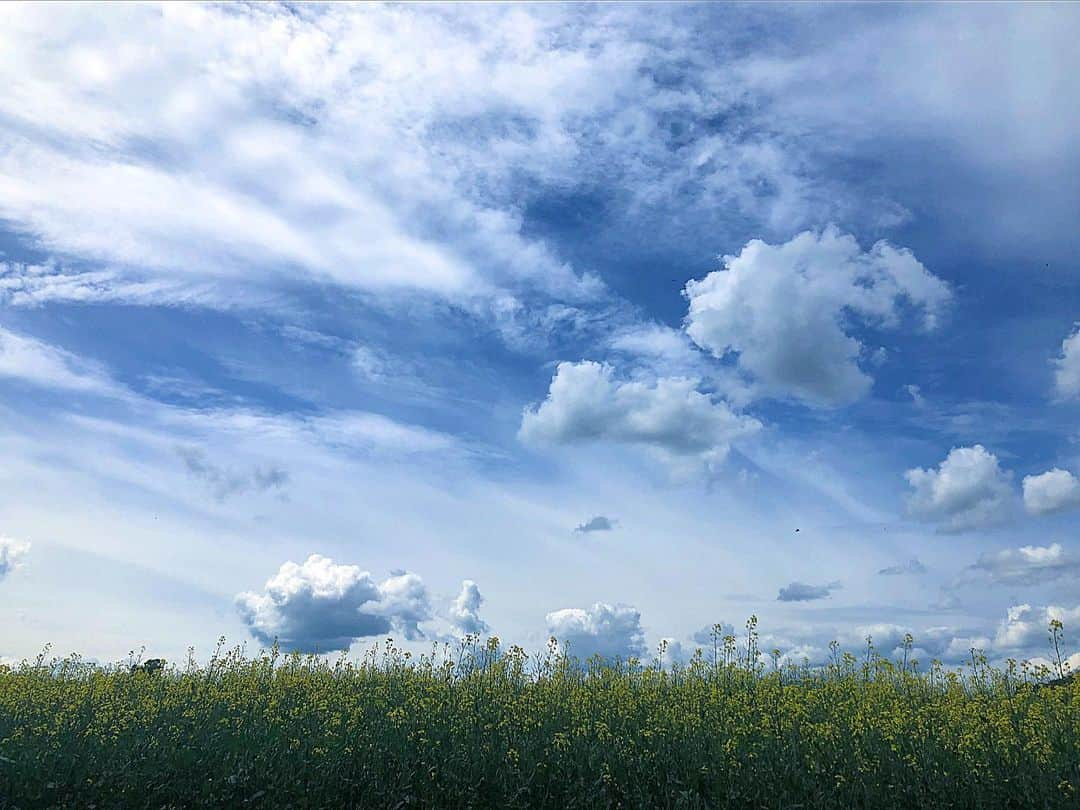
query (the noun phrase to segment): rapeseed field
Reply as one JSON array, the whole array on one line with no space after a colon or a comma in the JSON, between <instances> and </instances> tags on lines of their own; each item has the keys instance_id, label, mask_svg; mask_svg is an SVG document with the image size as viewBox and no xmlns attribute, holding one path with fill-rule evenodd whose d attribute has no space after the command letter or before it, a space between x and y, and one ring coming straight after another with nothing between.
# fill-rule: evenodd
<instances>
[{"instance_id":1,"label":"rapeseed field","mask_svg":"<svg viewBox=\"0 0 1080 810\"><path fill-rule=\"evenodd\" d=\"M993 669L976 652L968 666L950 671L942 665L839 651L823 667L784 665L755 649L754 628L745 639L722 638L686 663L577 661L553 644L540 656L474 638L415 657L388 642L356 660L220 649L207 664L152 668L90 665L77 658L38 660L0 669L0 807L472 807L625 808L1080 807L1080 680L1044 683L1058 673L1011 663Z\"/></svg>"}]
</instances>

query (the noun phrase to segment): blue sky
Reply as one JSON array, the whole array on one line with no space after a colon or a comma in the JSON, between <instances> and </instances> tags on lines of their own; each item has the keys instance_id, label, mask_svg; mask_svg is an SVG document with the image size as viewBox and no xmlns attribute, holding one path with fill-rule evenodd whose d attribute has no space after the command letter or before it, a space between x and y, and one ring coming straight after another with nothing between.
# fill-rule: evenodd
<instances>
[{"instance_id":1,"label":"blue sky","mask_svg":"<svg viewBox=\"0 0 1080 810\"><path fill-rule=\"evenodd\" d=\"M923 657L960 662L975 645L996 660L1044 656L1047 619L1080 629L1080 431L1080 273L1077 269L1080 149L1079 13L1061 5L554 5L4 7L0 33L0 523L0 657L32 656L44 645L110 660L138 647L170 658L218 639L312 650L362 649L386 635L421 648L479 631L538 648L553 633L577 652L649 656L663 638L672 657L691 655L707 626L760 617L764 643L794 660L820 660L832 638L856 647L868 633L887 651L911 631Z\"/></svg>"}]
</instances>

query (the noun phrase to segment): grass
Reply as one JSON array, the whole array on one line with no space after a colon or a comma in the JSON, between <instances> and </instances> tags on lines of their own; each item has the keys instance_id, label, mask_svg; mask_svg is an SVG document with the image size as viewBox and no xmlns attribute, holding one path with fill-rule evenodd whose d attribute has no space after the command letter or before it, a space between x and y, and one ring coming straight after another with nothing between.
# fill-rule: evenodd
<instances>
[{"instance_id":1,"label":"grass","mask_svg":"<svg viewBox=\"0 0 1080 810\"><path fill-rule=\"evenodd\" d=\"M135 807L250 806L337 807L845 807L1076 807L1080 801L1080 681L1049 688L1036 682L1049 673L1024 667L990 668L977 654L962 672L867 656L835 653L824 668L761 664L751 626L746 649L729 636L687 664L668 669L636 662L577 662L552 648L542 657L470 639L458 649L414 657L388 643L356 661L264 652L255 657L219 649L210 662L151 673L42 657L14 668L0 667L0 807Z\"/></svg>"}]
</instances>

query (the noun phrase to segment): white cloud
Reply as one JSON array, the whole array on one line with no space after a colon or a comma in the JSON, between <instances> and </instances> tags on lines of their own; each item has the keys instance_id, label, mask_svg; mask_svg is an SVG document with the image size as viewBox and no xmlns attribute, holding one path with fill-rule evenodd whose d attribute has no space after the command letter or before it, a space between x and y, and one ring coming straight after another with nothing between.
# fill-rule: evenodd
<instances>
[{"instance_id":1,"label":"white cloud","mask_svg":"<svg viewBox=\"0 0 1080 810\"><path fill-rule=\"evenodd\" d=\"M194 407L162 403L137 393L115 381L106 368L57 347L0 327L0 379L11 377L37 385L64 390L108 395L120 409L110 418L91 417L80 413L69 413L66 418L79 427L116 436L151 442L170 455L179 455L189 475L205 482L218 500L243 491L283 490L291 478L278 459L309 456L313 449L330 450L336 457L360 456L399 461L437 455L445 462L475 457L485 451L479 446L465 444L453 436L413 424L399 422L377 413L355 410L330 410L319 413L272 413L242 406ZM202 450L224 439L275 450L243 470ZM154 388L182 386L185 390L201 384L197 381L143 377ZM200 395L220 393L204 386L197 391ZM132 481L141 487L146 482Z\"/></svg>"},{"instance_id":2,"label":"white cloud","mask_svg":"<svg viewBox=\"0 0 1080 810\"><path fill-rule=\"evenodd\" d=\"M1008 549L997 552L982 554L972 568L986 574L992 582L1009 584L1034 585L1067 576L1080 576L1080 561L1068 554L1060 544L1054 543L1047 547L1033 546L1023 546L1014 550Z\"/></svg>"},{"instance_id":3,"label":"white cloud","mask_svg":"<svg viewBox=\"0 0 1080 810\"><path fill-rule=\"evenodd\" d=\"M419 624L432 619L432 612L426 587L421 578L413 572L396 572L378 585L379 599L375 607L366 609L391 620L393 626L410 641L426 637Z\"/></svg>"},{"instance_id":4,"label":"white cloud","mask_svg":"<svg viewBox=\"0 0 1080 810\"><path fill-rule=\"evenodd\" d=\"M1063 399L1080 399L1080 325L1062 342L1062 355L1053 361L1056 367L1055 376L1055 386L1057 395Z\"/></svg>"},{"instance_id":5,"label":"white cloud","mask_svg":"<svg viewBox=\"0 0 1080 810\"><path fill-rule=\"evenodd\" d=\"M711 371L707 357L700 352L684 332L664 325L653 323L643 323L629 326L619 330L611 337L609 345L615 351L627 356L665 376L682 376L697 377Z\"/></svg>"},{"instance_id":6,"label":"white cloud","mask_svg":"<svg viewBox=\"0 0 1080 810\"><path fill-rule=\"evenodd\" d=\"M993 639L993 650L1001 655L1012 654L1030 654L1037 650L1047 651L1049 644L1049 623L1055 619L1062 622L1067 632L1075 633L1075 628L1080 628L1080 607L1070 609L1053 605L1034 609L1029 603L1009 607L1006 618L1000 625Z\"/></svg>"},{"instance_id":7,"label":"white cloud","mask_svg":"<svg viewBox=\"0 0 1080 810\"><path fill-rule=\"evenodd\" d=\"M601 441L647 447L673 464L690 460L711 465L725 459L732 442L754 434L762 427L756 419L734 413L727 404L697 390L697 381L689 378L660 378L652 385L643 382L615 380L610 366L590 361L560 363L552 380L547 398L538 407L525 410L519 434L524 441L560 444Z\"/></svg>"},{"instance_id":8,"label":"white cloud","mask_svg":"<svg viewBox=\"0 0 1080 810\"><path fill-rule=\"evenodd\" d=\"M812 585L796 581L779 589L777 600L785 602L808 601L823 599L829 597L832 591L841 587L836 583L821 585Z\"/></svg>"},{"instance_id":9,"label":"white cloud","mask_svg":"<svg viewBox=\"0 0 1080 810\"><path fill-rule=\"evenodd\" d=\"M246 10L140 6L102 20L74 6L49 16L29 6L5 14L0 109L11 122L0 157L0 214L57 256L94 265L50 276L51 284L29 281L28 296L114 297L120 295L223 301L238 286L248 299L281 288L281 279L327 282L374 291L415 290L458 299L495 298L523 287L568 300L596 299L604 286L556 257L541 241L522 236L522 203L538 189L616 182L640 206L661 206L694 185L713 208L733 205L771 222L789 221L803 205L802 167L765 131L699 133L686 150L667 136L675 122L684 131L739 102L736 73L701 80L674 84L658 78L664 62L680 66L698 46L682 24L633 12L491 7L463 15L432 9L333 6L301 16L271 7Z\"/></svg>"},{"instance_id":10,"label":"white cloud","mask_svg":"<svg viewBox=\"0 0 1080 810\"><path fill-rule=\"evenodd\" d=\"M395 421L379 414L356 411L339 411L313 417L305 422L310 431L322 441L330 445L372 452L405 455L446 452L464 448L452 436L419 426Z\"/></svg>"},{"instance_id":11,"label":"white cloud","mask_svg":"<svg viewBox=\"0 0 1080 810\"><path fill-rule=\"evenodd\" d=\"M824 194L796 137L758 124L768 105L746 103L746 91L759 80L752 70L736 69L722 49L710 48L682 12L658 15L633 9L490 6L461 14L434 7L333 5L298 15L274 6L251 8L136 6L103 19L76 5L47 12L31 5L6 11L0 33L0 111L7 123L0 150L0 216L72 268L37 275L22 265L11 294L22 303L46 300L129 300L257 307L295 282L327 282L382 295L422 293L476 303L527 290L569 302L601 299L605 285L559 258L543 241L523 235L524 207L546 191L616 187L626 195L628 218L677 205L697 211L739 211L770 229L815 223L837 195L834 182ZM717 116L731 119L731 126L715 127Z\"/></svg>"},{"instance_id":12,"label":"white cloud","mask_svg":"<svg viewBox=\"0 0 1080 810\"><path fill-rule=\"evenodd\" d=\"M904 8L903 13L838 18L828 6L800 17L807 23L807 36L799 37L791 53L756 52L735 68L746 77L752 97L769 97L768 113L779 131L798 133L835 157L875 154L886 164L874 170L921 184L924 201L951 219L951 232L1000 249L1029 235L1021 250L1030 250L1034 239L1040 248L1059 250L1074 221L1078 194L1063 166L1076 167L1080 153L1072 134L1080 125L1080 112L1062 107L1060 99L1080 94L1080 60L1073 45L1080 27L1080 18L1072 8L1057 4L1035 5L999 4L984 14L972 14L965 4L938 4ZM914 160L897 144L934 143Z\"/></svg>"},{"instance_id":13,"label":"white cloud","mask_svg":"<svg viewBox=\"0 0 1080 810\"><path fill-rule=\"evenodd\" d=\"M370 380L380 380L386 375L388 368L388 363L381 353L369 347L362 345L358 345L352 351L352 364L357 373Z\"/></svg>"},{"instance_id":14,"label":"white cloud","mask_svg":"<svg viewBox=\"0 0 1080 810\"><path fill-rule=\"evenodd\" d=\"M13 570L21 565L21 560L30 551L30 543L3 536L0 536L0 579L2 579Z\"/></svg>"},{"instance_id":15,"label":"white cloud","mask_svg":"<svg viewBox=\"0 0 1080 810\"><path fill-rule=\"evenodd\" d=\"M167 426L202 431L212 429L231 436L290 444L315 444L332 449L372 456L402 458L433 454L467 454L472 451L451 436L416 425L395 421L382 415L366 411L338 410L309 415L297 414L276 414L245 408L221 408L210 410L188 410L163 406L157 412L160 421Z\"/></svg>"},{"instance_id":16,"label":"white cloud","mask_svg":"<svg viewBox=\"0 0 1080 810\"><path fill-rule=\"evenodd\" d=\"M855 238L830 227L819 233L803 232L784 244L771 245L759 240L750 241L738 255L723 256L724 269L687 283L685 292L689 305L685 328L693 341L720 359L734 354L739 369L751 377L762 395L789 397L820 405L837 405L856 400L870 391L872 380L859 363L867 348L850 332L853 318L884 328L900 327L904 303L922 311L922 326L932 330L951 295L946 284L928 271L910 252L879 241L868 251L862 251Z\"/></svg>"},{"instance_id":17,"label":"white cloud","mask_svg":"<svg viewBox=\"0 0 1080 810\"><path fill-rule=\"evenodd\" d=\"M535 167L561 164L577 154L576 134L565 130L564 114L601 115L614 107L623 88L634 84L641 51L569 42L550 48L550 32L572 22L573 17L494 11L462 16L409 9L333 7L304 16L269 7L246 11L164 6L135 8L102 20L73 7L49 17L29 8L7 12L0 40L1 111L9 122L0 152L0 215L58 257L94 263L93 275L28 281L28 295L111 299L121 292L169 301L209 292L227 305L228 293L213 286L242 287L246 299L280 287L281 278L333 283L372 291L415 290L462 300L521 285L558 296L590 297L602 288L594 278L578 275L543 246L520 235L520 214L497 198L526 151ZM521 121L517 129L496 122Z\"/></svg>"},{"instance_id":18,"label":"white cloud","mask_svg":"<svg viewBox=\"0 0 1080 810\"><path fill-rule=\"evenodd\" d=\"M953 448L937 469L910 469L904 475L914 491L908 496L908 510L914 517L938 523L942 532L958 532L999 524L1008 519L1014 498L1011 483L1011 475L1001 470L996 456L977 444L972 447Z\"/></svg>"},{"instance_id":19,"label":"white cloud","mask_svg":"<svg viewBox=\"0 0 1080 810\"><path fill-rule=\"evenodd\" d=\"M905 386L905 389L911 398L912 402L915 407L921 408L925 407L926 403L925 397L922 395L920 386L911 384Z\"/></svg>"},{"instance_id":20,"label":"white cloud","mask_svg":"<svg viewBox=\"0 0 1080 810\"><path fill-rule=\"evenodd\" d=\"M692 346L681 332L666 326L654 323L637 325L622 331L612 337L611 345L614 349L633 354L654 357L666 363L686 364L696 356Z\"/></svg>"},{"instance_id":21,"label":"white cloud","mask_svg":"<svg viewBox=\"0 0 1080 810\"><path fill-rule=\"evenodd\" d=\"M448 613L449 620L460 633L478 635L489 632L489 626L480 616L479 612L484 600L476 583L471 580L464 580L459 594L451 603Z\"/></svg>"},{"instance_id":22,"label":"white cloud","mask_svg":"<svg viewBox=\"0 0 1080 810\"><path fill-rule=\"evenodd\" d=\"M126 157L94 161L71 159L33 142L11 139L0 163L1 213L38 237L45 247L63 255L124 268L138 268L143 280L170 275L198 284L210 279L228 279L234 268L260 263L269 268L301 268L312 277L349 286L377 289L400 286L450 293L461 291L471 283L469 267L440 248L409 236L384 205L355 191L343 198L303 199L304 185L282 190L281 208L271 206L219 176L216 183L200 177L139 164ZM282 175L289 176L289 150L304 148L304 140L269 130L260 136L278 142L281 154L264 156L266 160L282 159ZM310 207L320 202L336 208L335 215L318 222ZM237 162L252 171L259 162L249 149L235 153ZM311 155L314 180L325 180L316 155ZM350 230L340 227L344 218L350 219Z\"/></svg>"},{"instance_id":23,"label":"white cloud","mask_svg":"<svg viewBox=\"0 0 1080 810\"><path fill-rule=\"evenodd\" d=\"M0 110L7 124L0 157L0 212L15 227L62 257L89 260L102 275L37 289L43 295L229 298L213 284L243 287L243 304L281 279L313 278L367 290L408 289L452 296L488 296L503 288L533 285L568 298L596 296L602 285L570 268L537 240L522 236L523 207L537 190L615 186L633 211L682 209L669 219L685 227L688 210L744 213L755 222L785 231L821 222L821 211L854 210L814 162L813 138L865 148L866 133L962 134L960 153L1000 159L1003 135L1021 156L1034 148L1045 164L1071 144L1069 122L1053 104L1072 40L1057 16L980 16L979 34L1016 45L1012 71L968 45L949 71L926 75L923 54L958 47L934 12L888 16L889 26L861 19L823 39L818 15L799 15L783 48L737 54L716 45L732 26L693 8L664 13L623 8L489 7L462 14L435 7L334 5L299 15L278 7L138 6L101 19L79 5L46 10L20 5L6 12L0 31ZM1004 83L1026 116L1003 116L995 91ZM897 219L899 204L858 196L858 204ZM1037 66L1023 55L1050 42L1054 56ZM868 104L864 77L872 78L876 103Z\"/></svg>"},{"instance_id":24,"label":"white cloud","mask_svg":"<svg viewBox=\"0 0 1080 810\"><path fill-rule=\"evenodd\" d=\"M646 651L644 634L640 621L640 613L633 607L598 602L588 609L568 608L548 613L546 619L548 630L571 654L583 660L597 654L605 658L643 657Z\"/></svg>"},{"instance_id":25,"label":"white cloud","mask_svg":"<svg viewBox=\"0 0 1080 810\"><path fill-rule=\"evenodd\" d=\"M139 305L167 303L183 306L212 306L227 308L239 302L229 302L228 293L220 283L196 283L177 276L148 279L131 278L127 273L114 269L74 269L51 261L40 265L15 262L0 262L0 302L14 306L33 307L52 302L124 302ZM246 307L272 306L269 294L258 295L250 290L244 303Z\"/></svg>"},{"instance_id":26,"label":"white cloud","mask_svg":"<svg viewBox=\"0 0 1080 810\"><path fill-rule=\"evenodd\" d=\"M399 573L378 584L370 574L356 566L336 564L329 558L313 554L302 565L287 561L267 582L262 593L245 592L236 596L236 605L241 617L260 642L270 645L276 638L283 649L306 652L344 650L359 638L381 635L396 631L411 639L424 636L418 624L432 618L426 587L416 574Z\"/></svg>"},{"instance_id":27,"label":"white cloud","mask_svg":"<svg viewBox=\"0 0 1080 810\"><path fill-rule=\"evenodd\" d=\"M1069 471L1058 468L1054 468L1042 474L1024 477L1022 483L1024 504L1027 511L1032 514L1039 515L1080 507L1080 480Z\"/></svg>"},{"instance_id":28,"label":"white cloud","mask_svg":"<svg viewBox=\"0 0 1080 810\"><path fill-rule=\"evenodd\" d=\"M0 326L0 378L5 377L21 380L37 386L89 393L104 394L116 393L117 388L100 368L72 354L52 345L27 336L18 334Z\"/></svg>"},{"instance_id":29,"label":"white cloud","mask_svg":"<svg viewBox=\"0 0 1080 810\"><path fill-rule=\"evenodd\" d=\"M692 341L684 330L672 328L661 324L646 322L627 325L616 330L609 339L608 346L619 355L620 365L625 364L638 379L661 377L680 377L698 379L737 408L743 408L754 400L753 386L734 368L717 364Z\"/></svg>"}]
</instances>

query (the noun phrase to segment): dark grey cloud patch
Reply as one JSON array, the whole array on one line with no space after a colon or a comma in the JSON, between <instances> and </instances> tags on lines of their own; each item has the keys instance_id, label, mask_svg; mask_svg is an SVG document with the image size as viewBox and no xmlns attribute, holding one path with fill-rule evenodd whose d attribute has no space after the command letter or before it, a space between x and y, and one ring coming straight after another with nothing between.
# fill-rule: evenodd
<instances>
[{"instance_id":1,"label":"dark grey cloud patch","mask_svg":"<svg viewBox=\"0 0 1080 810\"><path fill-rule=\"evenodd\" d=\"M909 575L919 575L927 573L927 568L917 559L911 559L906 563L887 567L879 570L877 574L886 576Z\"/></svg>"},{"instance_id":2,"label":"dark grey cloud patch","mask_svg":"<svg viewBox=\"0 0 1080 810\"><path fill-rule=\"evenodd\" d=\"M223 501L229 497L247 492L283 491L290 481L289 472L276 465L258 466L246 471L233 470L212 462L204 451L196 447L181 446L176 448L177 455L181 458L188 475L206 485L216 500Z\"/></svg>"},{"instance_id":3,"label":"dark grey cloud patch","mask_svg":"<svg viewBox=\"0 0 1080 810\"><path fill-rule=\"evenodd\" d=\"M290 477L288 472L280 467L273 466L266 468L256 468L252 474L252 479L255 489L262 491L273 489L280 489L285 487L289 483Z\"/></svg>"},{"instance_id":4,"label":"dark grey cloud patch","mask_svg":"<svg viewBox=\"0 0 1080 810\"><path fill-rule=\"evenodd\" d=\"M611 531L618 525L618 521L601 515L592 518L576 527L574 531L578 533L587 533L601 531Z\"/></svg>"},{"instance_id":5,"label":"dark grey cloud patch","mask_svg":"<svg viewBox=\"0 0 1080 810\"><path fill-rule=\"evenodd\" d=\"M779 589L777 600L786 602L807 601L822 599L829 597L832 591L840 587L839 583L832 583L824 585L812 585L796 581Z\"/></svg>"}]
</instances>

